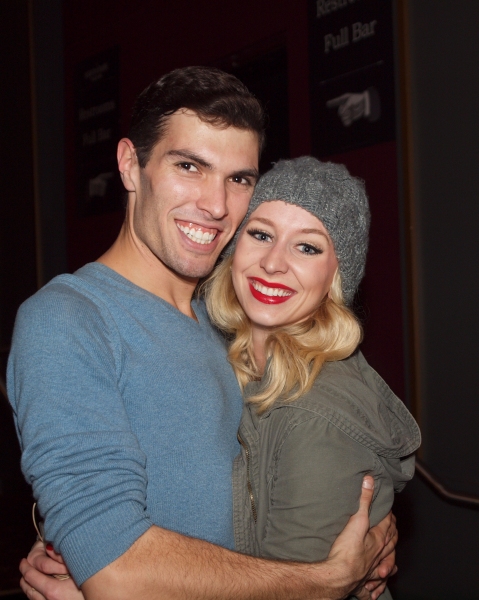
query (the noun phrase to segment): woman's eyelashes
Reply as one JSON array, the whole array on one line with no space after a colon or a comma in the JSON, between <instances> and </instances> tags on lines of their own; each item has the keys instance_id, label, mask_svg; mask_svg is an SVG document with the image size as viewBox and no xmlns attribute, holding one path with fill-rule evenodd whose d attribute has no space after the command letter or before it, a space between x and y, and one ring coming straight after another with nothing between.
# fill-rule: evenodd
<instances>
[{"instance_id":1,"label":"woman's eyelashes","mask_svg":"<svg viewBox=\"0 0 479 600\"><path fill-rule=\"evenodd\" d=\"M247 231L248 235L261 242L272 241L272 236L268 233L262 230L256 229L248 229Z\"/></svg>"},{"instance_id":2,"label":"woman's eyelashes","mask_svg":"<svg viewBox=\"0 0 479 600\"><path fill-rule=\"evenodd\" d=\"M324 251L321 247L311 243L312 242L302 242L295 244L295 246L301 254L308 256L313 256L318 255L323 253ZM257 240L261 242L270 242L274 240L274 236L266 231L254 228L247 230L248 235Z\"/></svg>"},{"instance_id":3,"label":"woman's eyelashes","mask_svg":"<svg viewBox=\"0 0 479 600\"><path fill-rule=\"evenodd\" d=\"M312 256L316 255L321 254L323 253L323 249L319 247L313 245L309 243L301 243L297 246L300 251L303 254Z\"/></svg>"}]
</instances>

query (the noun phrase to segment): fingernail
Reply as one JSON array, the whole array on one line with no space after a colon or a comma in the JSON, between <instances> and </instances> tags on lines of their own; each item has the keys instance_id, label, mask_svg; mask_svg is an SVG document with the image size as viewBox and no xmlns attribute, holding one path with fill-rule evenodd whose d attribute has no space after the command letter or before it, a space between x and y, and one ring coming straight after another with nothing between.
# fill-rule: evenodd
<instances>
[{"instance_id":1,"label":"fingernail","mask_svg":"<svg viewBox=\"0 0 479 600\"><path fill-rule=\"evenodd\" d=\"M373 478L364 478L362 483L362 487L366 489L373 489L374 487L374 481L371 479Z\"/></svg>"},{"instance_id":2,"label":"fingernail","mask_svg":"<svg viewBox=\"0 0 479 600\"><path fill-rule=\"evenodd\" d=\"M54 550L54 548L52 544L51 543L47 543L45 547L47 551L53 552Z\"/></svg>"}]
</instances>

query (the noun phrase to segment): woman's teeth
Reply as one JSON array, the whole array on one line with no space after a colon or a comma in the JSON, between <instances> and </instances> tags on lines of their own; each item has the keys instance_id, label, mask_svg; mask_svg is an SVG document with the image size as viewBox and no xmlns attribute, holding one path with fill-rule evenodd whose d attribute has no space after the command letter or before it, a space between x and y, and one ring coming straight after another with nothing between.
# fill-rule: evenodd
<instances>
[{"instance_id":1,"label":"woman's teeth","mask_svg":"<svg viewBox=\"0 0 479 600\"><path fill-rule=\"evenodd\" d=\"M251 284L256 290L265 295L270 296L277 296L282 297L287 296L291 296L293 292L291 291L279 288L273 288L267 287L254 280L251 280Z\"/></svg>"},{"instance_id":2,"label":"woman's teeth","mask_svg":"<svg viewBox=\"0 0 479 600\"><path fill-rule=\"evenodd\" d=\"M187 227L177 224L178 228L190 239L195 242L201 244L207 244L211 243L216 236L216 234L212 233L204 232L200 229L191 228Z\"/></svg>"}]
</instances>

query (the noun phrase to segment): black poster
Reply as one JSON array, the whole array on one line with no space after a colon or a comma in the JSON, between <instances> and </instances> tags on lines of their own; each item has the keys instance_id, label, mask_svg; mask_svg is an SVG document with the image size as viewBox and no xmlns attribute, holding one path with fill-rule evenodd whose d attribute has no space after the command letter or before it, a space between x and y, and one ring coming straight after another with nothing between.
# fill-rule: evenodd
<instances>
[{"instance_id":1,"label":"black poster","mask_svg":"<svg viewBox=\"0 0 479 600\"><path fill-rule=\"evenodd\" d=\"M117 170L116 151L120 133L119 122L119 55L118 48L114 48L80 63L76 71L75 102L76 106L75 123L77 196L80 216L85 216L109 212L121 208L120 183Z\"/></svg>"},{"instance_id":2,"label":"black poster","mask_svg":"<svg viewBox=\"0 0 479 600\"><path fill-rule=\"evenodd\" d=\"M325 156L395 139L394 49L392 19L392 0L310 0L309 8L311 100L313 137L313 153L318 156Z\"/></svg>"}]
</instances>

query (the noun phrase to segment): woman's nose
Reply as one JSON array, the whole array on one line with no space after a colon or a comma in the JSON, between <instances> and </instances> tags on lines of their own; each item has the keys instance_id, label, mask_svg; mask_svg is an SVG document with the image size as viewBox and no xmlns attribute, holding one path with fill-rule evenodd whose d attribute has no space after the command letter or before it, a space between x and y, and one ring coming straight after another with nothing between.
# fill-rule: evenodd
<instances>
[{"instance_id":1,"label":"woman's nose","mask_svg":"<svg viewBox=\"0 0 479 600\"><path fill-rule=\"evenodd\" d=\"M278 272L285 273L288 269L286 250L281 244L273 244L266 253L265 253L260 262L260 266L268 273L273 273Z\"/></svg>"}]
</instances>

